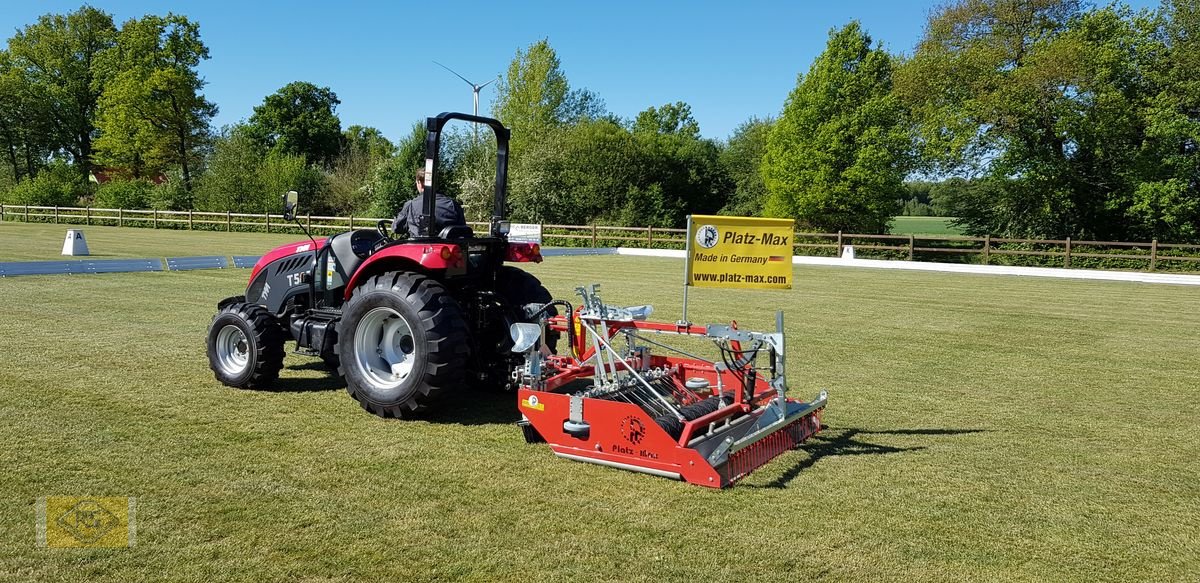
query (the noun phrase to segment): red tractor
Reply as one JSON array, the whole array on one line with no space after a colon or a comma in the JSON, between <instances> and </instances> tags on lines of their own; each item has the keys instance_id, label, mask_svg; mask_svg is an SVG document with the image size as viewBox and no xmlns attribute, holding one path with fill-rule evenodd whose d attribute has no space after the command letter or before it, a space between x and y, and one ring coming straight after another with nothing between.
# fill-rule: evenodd
<instances>
[{"instance_id":1,"label":"red tractor","mask_svg":"<svg viewBox=\"0 0 1200 583\"><path fill-rule=\"evenodd\" d=\"M443 113L427 120L426 167L419 231L415 237L395 238L388 221L380 221L376 229L363 229L281 246L264 255L253 268L245 295L223 299L209 329L206 351L216 378L230 387L265 387L277 379L283 363L285 341L295 341L297 353L321 358L345 378L348 392L367 410L382 417L401 417L421 409L442 392L472 381L495 385L512 384L512 371L523 363L522 356L511 351L510 325L553 314L552 298L536 277L505 262L541 262L539 245L507 241L506 200L509 131L498 120L459 113ZM451 119L484 124L493 130L497 143L494 207L487 236L476 235L468 226L448 226L436 233L434 217L440 134ZM284 219L293 220L298 196L292 191L284 199Z\"/></svg>"}]
</instances>

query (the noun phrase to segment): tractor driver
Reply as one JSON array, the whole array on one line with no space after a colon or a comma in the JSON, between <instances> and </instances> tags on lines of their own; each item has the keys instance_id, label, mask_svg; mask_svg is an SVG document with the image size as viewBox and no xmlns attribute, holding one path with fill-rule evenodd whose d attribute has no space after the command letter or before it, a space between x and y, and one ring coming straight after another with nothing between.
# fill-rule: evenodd
<instances>
[{"instance_id":1,"label":"tractor driver","mask_svg":"<svg viewBox=\"0 0 1200 583\"><path fill-rule=\"evenodd\" d=\"M419 224L423 206L423 194L425 175L425 167L417 168L415 186L418 193L416 197L406 202L394 220L392 226L392 232L401 233L407 232L412 237L418 236ZM447 226L466 226L464 211L458 202L439 191L436 195L432 229L430 233L436 236Z\"/></svg>"}]
</instances>

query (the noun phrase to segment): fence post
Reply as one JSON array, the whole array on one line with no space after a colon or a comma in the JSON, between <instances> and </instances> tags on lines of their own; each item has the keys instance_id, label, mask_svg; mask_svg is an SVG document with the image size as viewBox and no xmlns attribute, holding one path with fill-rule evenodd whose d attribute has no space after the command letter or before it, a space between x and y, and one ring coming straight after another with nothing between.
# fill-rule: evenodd
<instances>
[{"instance_id":1,"label":"fence post","mask_svg":"<svg viewBox=\"0 0 1200 583\"><path fill-rule=\"evenodd\" d=\"M910 234L909 237L909 241L908 260L912 262L914 258L915 244L915 239L914 235Z\"/></svg>"},{"instance_id":2,"label":"fence post","mask_svg":"<svg viewBox=\"0 0 1200 583\"><path fill-rule=\"evenodd\" d=\"M118 209L118 227L123 227L123 209Z\"/></svg>"},{"instance_id":3,"label":"fence post","mask_svg":"<svg viewBox=\"0 0 1200 583\"><path fill-rule=\"evenodd\" d=\"M1064 268L1071 268L1071 238L1067 237L1065 241L1065 249Z\"/></svg>"},{"instance_id":4,"label":"fence post","mask_svg":"<svg viewBox=\"0 0 1200 583\"><path fill-rule=\"evenodd\" d=\"M351 214L349 217L349 229L352 230L354 229L354 216Z\"/></svg>"},{"instance_id":5,"label":"fence post","mask_svg":"<svg viewBox=\"0 0 1200 583\"><path fill-rule=\"evenodd\" d=\"M595 249L596 247L596 223L592 223L592 248Z\"/></svg>"},{"instance_id":6,"label":"fence post","mask_svg":"<svg viewBox=\"0 0 1200 583\"><path fill-rule=\"evenodd\" d=\"M24 222L27 223L29 222L29 205L25 205L24 208Z\"/></svg>"},{"instance_id":7,"label":"fence post","mask_svg":"<svg viewBox=\"0 0 1200 583\"><path fill-rule=\"evenodd\" d=\"M5 212L4 205L0 203L0 222L3 222L5 217Z\"/></svg>"},{"instance_id":8,"label":"fence post","mask_svg":"<svg viewBox=\"0 0 1200 583\"><path fill-rule=\"evenodd\" d=\"M652 248L653 244L652 230L652 226L647 226L647 248Z\"/></svg>"},{"instance_id":9,"label":"fence post","mask_svg":"<svg viewBox=\"0 0 1200 583\"><path fill-rule=\"evenodd\" d=\"M86 207L86 225L90 226L91 214L91 209L90 205Z\"/></svg>"},{"instance_id":10,"label":"fence post","mask_svg":"<svg viewBox=\"0 0 1200 583\"><path fill-rule=\"evenodd\" d=\"M188 209L188 229L191 230L193 229L193 213L192 209Z\"/></svg>"},{"instance_id":11,"label":"fence post","mask_svg":"<svg viewBox=\"0 0 1200 583\"><path fill-rule=\"evenodd\" d=\"M270 215L268 211L266 214L265 212L265 223L266 233L270 233L271 228L270 219Z\"/></svg>"},{"instance_id":12,"label":"fence post","mask_svg":"<svg viewBox=\"0 0 1200 583\"><path fill-rule=\"evenodd\" d=\"M836 255L839 259L843 254L843 234L840 229L837 233L837 253Z\"/></svg>"},{"instance_id":13,"label":"fence post","mask_svg":"<svg viewBox=\"0 0 1200 583\"><path fill-rule=\"evenodd\" d=\"M307 230L311 233L311 213L309 213L306 218L306 225Z\"/></svg>"},{"instance_id":14,"label":"fence post","mask_svg":"<svg viewBox=\"0 0 1200 583\"><path fill-rule=\"evenodd\" d=\"M1157 239L1153 238L1151 244L1151 251L1150 258L1149 271L1154 271L1156 268L1157 254L1158 246Z\"/></svg>"},{"instance_id":15,"label":"fence post","mask_svg":"<svg viewBox=\"0 0 1200 583\"><path fill-rule=\"evenodd\" d=\"M991 238L989 233L985 238L983 252L983 263L987 266L990 262Z\"/></svg>"},{"instance_id":16,"label":"fence post","mask_svg":"<svg viewBox=\"0 0 1200 583\"><path fill-rule=\"evenodd\" d=\"M55 211L54 218L54 223L57 224L59 223L59 209L58 205L55 205L54 210Z\"/></svg>"},{"instance_id":17,"label":"fence post","mask_svg":"<svg viewBox=\"0 0 1200 583\"><path fill-rule=\"evenodd\" d=\"M230 232L231 228L231 211L227 211L226 215L227 213L226 222L227 232Z\"/></svg>"},{"instance_id":18,"label":"fence post","mask_svg":"<svg viewBox=\"0 0 1200 583\"><path fill-rule=\"evenodd\" d=\"M158 220L157 209L153 209L152 212L152 228L157 229L157 224Z\"/></svg>"}]
</instances>

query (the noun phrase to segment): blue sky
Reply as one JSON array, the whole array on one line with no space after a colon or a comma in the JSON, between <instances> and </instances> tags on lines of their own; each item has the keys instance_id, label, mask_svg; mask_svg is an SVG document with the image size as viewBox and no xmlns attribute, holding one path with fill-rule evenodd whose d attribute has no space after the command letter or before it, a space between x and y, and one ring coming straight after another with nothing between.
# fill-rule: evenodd
<instances>
[{"instance_id":1,"label":"blue sky","mask_svg":"<svg viewBox=\"0 0 1200 583\"><path fill-rule=\"evenodd\" d=\"M856 19L892 52L911 52L936 1L871 0L691 2L560 1L556 2L332 2L229 0L157 2L144 0L94 0L91 4L114 15L118 23L148 13L178 12L198 22L212 58L201 66L208 98L219 106L218 126L246 119L267 94L296 79L331 87L342 101L338 111L344 125L373 125L394 140L404 135L415 120L447 110L471 111L471 88L432 62L438 60L479 84L502 73L518 49L546 37L556 49L571 85L596 91L613 113L628 118L649 106L683 100L690 104L705 136L725 139L742 120L778 114L797 77L823 48L829 29ZM0 9L0 30L6 38L44 13L74 11L81 2L46 0L9 2ZM494 84L481 92L480 113L489 113ZM1132 0L1134 8L1157 5L1157 0Z\"/></svg>"}]
</instances>

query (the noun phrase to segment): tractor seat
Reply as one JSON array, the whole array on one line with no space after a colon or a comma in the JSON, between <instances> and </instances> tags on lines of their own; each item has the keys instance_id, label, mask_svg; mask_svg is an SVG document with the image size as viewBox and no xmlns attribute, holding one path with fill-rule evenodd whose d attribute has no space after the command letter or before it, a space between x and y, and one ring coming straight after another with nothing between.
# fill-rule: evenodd
<instances>
[{"instance_id":1,"label":"tractor seat","mask_svg":"<svg viewBox=\"0 0 1200 583\"><path fill-rule=\"evenodd\" d=\"M351 276L362 262L374 252L377 243L383 240L383 236L375 229L362 229L338 234L330 238L327 243L336 259L345 276Z\"/></svg>"},{"instance_id":2,"label":"tractor seat","mask_svg":"<svg viewBox=\"0 0 1200 583\"><path fill-rule=\"evenodd\" d=\"M439 236L442 239L460 239L471 238L474 236L473 231L468 225L450 225L442 229Z\"/></svg>"}]
</instances>

